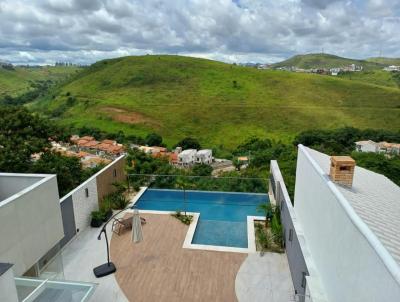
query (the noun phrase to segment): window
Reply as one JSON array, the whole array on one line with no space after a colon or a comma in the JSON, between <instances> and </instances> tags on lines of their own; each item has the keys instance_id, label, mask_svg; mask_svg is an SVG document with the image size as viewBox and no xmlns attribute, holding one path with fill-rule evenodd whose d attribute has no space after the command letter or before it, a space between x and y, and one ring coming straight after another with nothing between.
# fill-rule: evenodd
<instances>
[{"instance_id":1,"label":"window","mask_svg":"<svg viewBox=\"0 0 400 302\"><path fill-rule=\"evenodd\" d=\"M85 195L88 199L89 195L89 191L88 188L85 188Z\"/></svg>"},{"instance_id":2,"label":"window","mask_svg":"<svg viewBox=\"0 0 400 302\"><path fill-rule=\"evenodd\" d=\"M113 176L116 177L117 176L117 172L115 168L113 171Z\"/></svg>"},{"instance_id":3,"label":"window","mask_svg":"<svg viewBox=\"0 0 400 302\"><path fill-rule=\"evenodd\" d=\"M289 232L289 241L292 241L293 239L293 229L290 229Z\"/></svg>"}]
</instances>

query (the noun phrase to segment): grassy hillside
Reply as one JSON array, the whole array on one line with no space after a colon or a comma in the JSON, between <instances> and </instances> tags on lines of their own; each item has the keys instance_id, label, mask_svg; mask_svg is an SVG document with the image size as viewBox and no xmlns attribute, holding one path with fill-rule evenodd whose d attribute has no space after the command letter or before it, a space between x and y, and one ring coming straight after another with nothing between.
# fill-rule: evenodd
<instances>
[{"instance_id":1,"label":"grassy hillside","mask_svg":"<svg viewBox=\"0 0 400 302\"><path fill-rule=\"evenodd\" d=\"M143 135L155 131L163 136L168 144L172 145L182 138L189 135L197 138L206 146L224 148L232 148L250 136L269 137L288 141L299 131L315 128L333 128L350 125L362 128L370 127L375 128L400 129L400 90L387 87L380 87L359 82L332 77L247 68L208 60L176 56L140 56L101 61L80 73L71 81L35 104L34 109L57 117L62 124L99 127L104 130L114 132L122 130L127 134Z\"/></svg>"},{"instance_id":2,"label":"grassy hillside","mask_svg":"<svg viewBox=\"0 0 400 302\"><path fill-rule=\"evenodd\" d=\"M327 68L342 67L347 66L351 64L355 64L359 66L363 66L364 70L382 69L384 67L379 63L370 61L350 59L337 56L329 54L308 54L304 55L297 55L284 61L272 65L275 67L289 67L293 66L299 68L307 69L316 68Z\"/></svg>"},{"instance_id":3,"label":"grassy hillside","mask_svg":"<svg viewBox=\"0 0 400 302\"><path fill-rule=\"evenodd\" d=\"M68 76L75 73L80 68L74 67L68 67L62 66L52 67L48 66L44 67L14 67L14 70L10 70L0 67L0 98L5 95L16 96L25 92L31 88L31 84L32 82L44 80L59 81L64 79Z\"/></svg>"},{"instance_id":4,"label":"grassy hillside","mask_svg":"<svg viewBox=\"0 0 400 302\"><path fill-rule=\"evenodd\" d=\"M400 88L400 72L389 72L382 70L370 70L372 71L354 72L350 72L337 75L341 78L357 81L360 81L372 84L391 87L396 88Z\"/></svg>"},{"instance_id":5,"label":"grassy hillside","mask_svg":"<svg viewBox=\"0 0 400 302\"><path fill-rule=\"evenodd\" d=\"M392 58L380 57L376 57L374 58L370 58L366 59L366 61L371 62L373 62L381 64L386 66L393 65L400 65L400 58Z\"/></svg>"}]
</instances>

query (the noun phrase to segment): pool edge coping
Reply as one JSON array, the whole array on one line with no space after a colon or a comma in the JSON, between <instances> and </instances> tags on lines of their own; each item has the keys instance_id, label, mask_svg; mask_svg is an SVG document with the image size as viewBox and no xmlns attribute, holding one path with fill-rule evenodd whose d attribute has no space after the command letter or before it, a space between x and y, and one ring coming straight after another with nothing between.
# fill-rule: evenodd
<instances>
[{"instance_id":1,"label":"pool edge coping","mask_svg":"<svg viewBox=\"0 0 400 302\"><path fill-rule=\"evenodd\" d=\"M196 212L188 212L186 213L193 216L193 220L190 224L183 243L182 248L188 249L214 251L223 252L246 253L256 253L255 233L254 224L254 220L265 220L265 217L261 216L247 216L247 230L248 248L243 248L211 245L193 244L191 243L193 239L196 228L200 217L200 213ZM154 214L170 215L176 213L175 211L168 211L146 210L140 210L141 213ZM149 187L141 187L140 190L134 197L131 201L131 206L134 206L136 203L148 188Z\"/></svg>"}]
</instances>

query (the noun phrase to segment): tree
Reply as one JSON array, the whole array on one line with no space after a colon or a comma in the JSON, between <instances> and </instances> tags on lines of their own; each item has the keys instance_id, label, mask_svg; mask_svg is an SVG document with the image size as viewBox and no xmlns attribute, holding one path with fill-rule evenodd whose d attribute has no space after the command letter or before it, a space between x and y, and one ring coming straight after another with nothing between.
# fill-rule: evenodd
<instances>
[{"instance_id":1,"label":"tree","mask_svg":"<svg viewBox=\"0 0 400 302\"><path fill-rule=\"evenodd\" d=\"M162 140L163 140L161 136L155 133L151 133L147 135L145 139L145 143L149 146L160 146L162 144Z\"/></svg>"},{"instance_id":2,"label":"tree","mask_svg":"<svg viewBox=\"0 0 400 302\"><path fill-rule=\"evenodd\" d=\"M40 159L34 163L31 169L31 172L36 173L53 174L57 174L57 180L59 191L60 196L63 196L70 191L76 187L84 180L82 176L83 176L81 164L78 158L74 157L67 157L60 155L62 154L47 151L42 154Z\"/></svg>"},{"instance_id":3,"label":"tree","mask_svg":"<svg viewBox=\"0 0 400 302\"><path fill-rule=\"evenodd\" d=\"M242 164L240 160L236 158L236 159L233 160L233 165L234 165L236 170L239 171L240 171Z\"/></svg>"},{"instance_id":4,"label":"tree","mask_svg":"<svg viewBox=\"0 0 400 302\"><path fill-rule=\"evenodd\" d=\"M195 164L192 169L192 173L197 176L211 176L212 170L213 170L211 166L204 164Z\"/></svg>"},{"instance_id":5,"label":"tree","mask_svg":"<svg viewBox=\"0 0 400 302\"><path fill-rule=\"evenodd\" d=\"M182 147L182 149L201 149L201 146L197 139L189 137L186 137L176 144L175 147Z\"/></svg>"},{"instance_id":6,"label":"tree","mask_svg":"<svg viewBox=\"0 0 400 302\"><path fill-rule=\"evenodd\" d=\"M14 106L0 106L0 170L6 172L25 172L29 171L31 164L31 155L35 153L39 153L44 151L50 147L49 140L51 138L56 140L66 138L62 132L63 130L54 126L52 123L28 112L26 108Z\"/></svg>"}]
</instances>

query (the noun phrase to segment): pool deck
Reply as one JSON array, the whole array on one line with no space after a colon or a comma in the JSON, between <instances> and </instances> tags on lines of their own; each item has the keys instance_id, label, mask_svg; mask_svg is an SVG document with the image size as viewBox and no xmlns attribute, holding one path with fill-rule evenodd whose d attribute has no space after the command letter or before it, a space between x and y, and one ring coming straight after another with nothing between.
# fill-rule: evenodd
<instances>
[{"instance_id":1,"label":"pool deck","mask_svg":"<svg viewBox=\"0 0 400 302\"><path fill-rule=\"evenodd\" d=\"M111 241L111 257L118 269L115 275L116 281L129 301L237 301L235 290L235 279L241 265L246 258L247 254L186 249L182 248L189 227L169 215L140 214L147 219L147 224L143 226L143 241L135 245L130 240L131 232L126 232L120 236L113 235Z\"/></svg>"}]
</instances>

